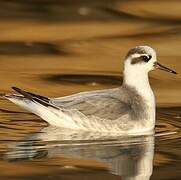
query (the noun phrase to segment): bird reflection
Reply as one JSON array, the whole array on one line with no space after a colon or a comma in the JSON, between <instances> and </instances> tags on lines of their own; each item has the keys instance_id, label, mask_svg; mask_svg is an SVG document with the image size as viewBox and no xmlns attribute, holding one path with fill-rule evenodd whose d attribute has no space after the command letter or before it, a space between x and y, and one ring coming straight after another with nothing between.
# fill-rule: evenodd
<instances>
[{"instance_id":1,"label":"bird reflection","mask_svg":"<svg viewBox=\"0 0 181 180\"><path fill-rule=\"evenodd\" d=\"M149 180L152 173L153 164L154 148L154 136L144 136L132 137L124 136L120 137L116 136L109 136L109 134L105 134L84 132L80 132L54 127L48 126L50 127L43 128L40 132L28 135L27 137L20 141L11 145L8 152L3 156L3 158L10 161L14 161L27 159L48 157L49 158L56 157L60 155L70 158L96 160L108 164L109 170L113 174L121 176L123 180Z\"/></svg>"}]
</instances>

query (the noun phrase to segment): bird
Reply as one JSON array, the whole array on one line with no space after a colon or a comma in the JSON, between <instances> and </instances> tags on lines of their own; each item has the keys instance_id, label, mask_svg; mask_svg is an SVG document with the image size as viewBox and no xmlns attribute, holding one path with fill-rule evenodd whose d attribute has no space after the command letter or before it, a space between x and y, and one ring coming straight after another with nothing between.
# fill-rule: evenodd
<instances>
[{"instance_id":1,"label":"bird","mask_svg":"<svg viewBox=\"0 0 181 180\"><path fill-rule=\"evenodd\" d=\"M127 53L124 59L123 74L123 81L121 85L115 88L82 92L62 97L52 98L43 96L26 91L16 87L11 88L17 92L15 93L5 94L2 96L9 100L27 110L35 114L45 120L49 125L81 131L98 132L111 134L134 135L152 134L154 133L156 114L156 108L155 97L149 82L149 78L148 75L150 71L157 69L163 70L174 74L178 74L175 71L159 63L157 59L156 51L150 47L145 45L143 46L137 46L130 49Z\"/></svg>"}]
</instances>

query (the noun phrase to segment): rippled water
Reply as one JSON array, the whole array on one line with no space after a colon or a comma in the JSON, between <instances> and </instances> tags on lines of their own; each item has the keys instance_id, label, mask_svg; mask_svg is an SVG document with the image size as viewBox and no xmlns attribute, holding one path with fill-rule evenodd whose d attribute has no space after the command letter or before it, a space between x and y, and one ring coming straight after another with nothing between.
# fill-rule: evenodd
<instances>
[{"instance_id":1,"label":"rippled water","mask_svg":"<svg viewBox=\"0 0 181 180\"><path fill-rule=\"evenodd\" d=\"M105 0L99 1L63 1L37 0L21 1L15 0L10 2L6 1L0 1L0 83L0 92L11 92L10 87L15 85L24 89L48 96L54 97L66 95L82 91L116 87L122 83L122 59L129 48L139 44L147 44L157 49L159 61L177 70L178 76L157 71L150 74L150 80L157 99L157 109L156 132L154 136L123 137L112 137L108 134L82 133L48 126L45 122L36 116L23 110L4 99L0 99L0 179L66 179L119 179L132 180L161 179L176 180L181 178L181 131L181 78L180 74L181 68L181 40L181 7L181 2L176 0L172 1L143 1L139 0L129 1L117 0L109 1Z\"/></svg>"}]
</instances>

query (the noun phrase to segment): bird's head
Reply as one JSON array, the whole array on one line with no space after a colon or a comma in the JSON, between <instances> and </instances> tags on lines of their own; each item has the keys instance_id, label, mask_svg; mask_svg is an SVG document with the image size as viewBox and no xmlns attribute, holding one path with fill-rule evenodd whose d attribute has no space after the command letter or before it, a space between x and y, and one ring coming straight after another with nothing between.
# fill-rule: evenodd
<instances>
[{"instance_id":1,"label":"bird's head","mask_svg":"<svg viewBox=\"0 0 181 180\"><path fill-rule=\"evenodd\" d=\"M134 72L135 72L135 76L138 72L142 73L143 72L147 73L152 70L158 69L166 71L171 73L178 74L173 70L160 64L157 60L157 56L155 50L148 46L137 46L129 50L126 56L125 61L124 67L125 71Z\"/></svg>"}]
</instances>

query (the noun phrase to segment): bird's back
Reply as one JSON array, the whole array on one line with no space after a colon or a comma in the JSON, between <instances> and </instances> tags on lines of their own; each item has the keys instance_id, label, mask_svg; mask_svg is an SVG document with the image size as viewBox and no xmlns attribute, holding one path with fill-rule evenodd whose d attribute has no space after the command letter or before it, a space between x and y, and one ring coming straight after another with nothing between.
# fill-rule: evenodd
<instances>
[{"instance_id":1,"label":"bird's back","mask_svg":"<svg viewBox=\"0 0 181 180\"><path fill-rule=\"evenodd\" d=\"M97 118L107 120L116 120L124 115L129 113L131 109L130 105L126 102L124 100L122 92L122 88L114 88L116 89L102 90L86 92L60 98L51 99L51 103L65 110L73 111L77 111L81 113L90 119Z\"/></svg>"}]
</instances>

